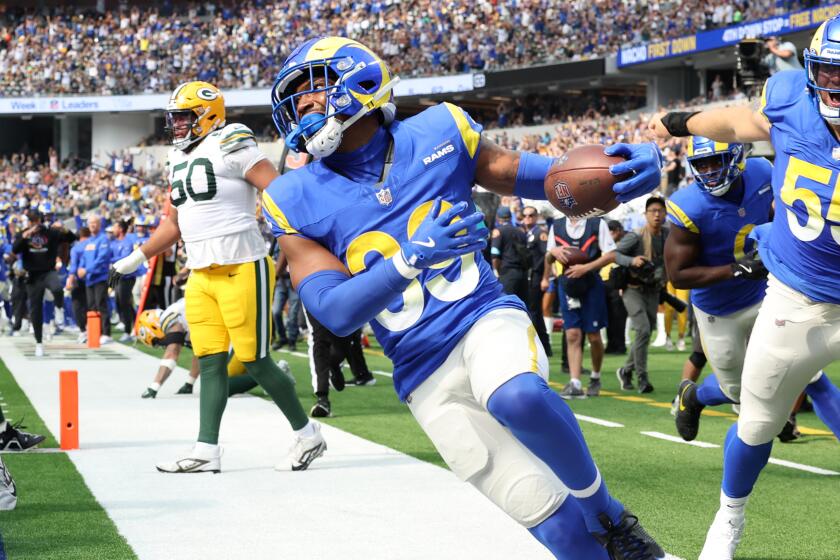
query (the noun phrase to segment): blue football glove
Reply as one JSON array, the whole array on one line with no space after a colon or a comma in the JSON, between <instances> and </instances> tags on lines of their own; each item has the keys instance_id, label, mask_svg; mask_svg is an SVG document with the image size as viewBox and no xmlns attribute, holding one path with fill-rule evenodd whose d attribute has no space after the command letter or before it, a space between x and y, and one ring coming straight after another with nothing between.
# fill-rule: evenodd
<instances>
[{"instance_id":1,"label":"blue football glove","mask_svg":"<svg viewBox=\"0 0 840 560\"><path fill-rule=\"evenodd\" d=\"M441 213L442 200L439 196L434 202L430 211L409 241L405 242L401 245L403 259L408 265L418 269L428 268L456 257L484 249L486 245L486 229L477 227L483 220L483 214L476 212L462 215L468 208L467 202L460 202ZM456 217L461 219L453 222Z\"/></svg>"},{"instance_id":2,"label":"blue football glove","mask_svg":"<svg viewBox=\"0 0 840 560\"><path fill-rule=\"evenodd\" d=\"M661 153L655 142L640 144L618 143L607 147L604 151L605 155L625 157L627 161L612 165L609 170L612 175L634 174L629 178L616 184L612 187L616 195L616 199L624 203L654 191L660 185L663 160Z\"/></svg>"}]
</instances>

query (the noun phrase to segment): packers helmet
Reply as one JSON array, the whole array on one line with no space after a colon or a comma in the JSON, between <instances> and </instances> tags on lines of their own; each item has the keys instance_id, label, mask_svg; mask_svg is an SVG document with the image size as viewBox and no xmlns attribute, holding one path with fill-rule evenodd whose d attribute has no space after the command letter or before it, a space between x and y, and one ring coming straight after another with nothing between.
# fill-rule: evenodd
<instances>
[{"instance_id":1,"label":"packers helmet","mask_svg":"<svg viewBox=\"0 0 840 560\"><path fill-rule=\"evenodd\" d=\"M744 145L739 143L725 143L717 142L701 136L693 136L688 143L687 159L693 175L698 184L713 196L721 196L727 192L735 181L742 173L745 167L745 154Z\"/></svg>"},{"instance_id":2,"label":"packers helmet","mask_svg":"<svg viewBox=\"0 0 840 560\"><path fill-rule=\"evenodd\" d=\"M307 41L293 51L283 64L272 89L272 117L287 146L297 152L305 151L315 157L328 157L340 146L344 131L359 119L377 110L381 111L383 122L390 125L397 111L393 101L393 89L399 79L392 75L384 61L367 47L356 41L341 37L321 37ZM302 96L322 93L325 97L323 112L310 112L304 115L298 114L298 103Z\"/></svg>"},{"instance_id":3,"label":"packers helmet","mask_svg":"<svg viewBox=\"0 0 840 560\"><path fill-rule=\"evenodd\" d=\"M807 75L807 85L814 101L818 106L821 115L829 124L840 125L840 14L822 23L814 34L809 48L804 50L804 58ZM826 96L820 95L822 91L826 92Z\"/></svg>"},{"instance_id":4,"label":"packers helmet","mask_svg":"<svg viewBox=\"0 0 840 560\"><path fill-rule=\"evenodd\" d=\"M161 326L161 319L162 309L152 309L150 310L145 310L139 315L138 323L137 338L144 344L148 346L154 346L155 341L164 338L164 333Z\"/></svg>"},{"instance_id":5,"label":"packers helmet","mask_svg":"<svg viewBox=\"0 0 840 560\"><path fill-rule=\"evenodd\" d=\"M173 146L181 150L186 149L215 130L225 125L225 112L224 99L220 90L211 84L203 81L193 81L181 84L173 91L165 110L165 130L168 135ZM181 116L188 118L186 126L178 122Z\"/></svg>"}]
</instances>

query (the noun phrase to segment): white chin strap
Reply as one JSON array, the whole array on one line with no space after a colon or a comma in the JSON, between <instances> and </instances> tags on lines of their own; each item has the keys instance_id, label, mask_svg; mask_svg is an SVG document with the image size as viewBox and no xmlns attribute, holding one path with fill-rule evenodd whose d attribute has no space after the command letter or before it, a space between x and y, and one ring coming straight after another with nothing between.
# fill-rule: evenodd
<instances>
[{"instance_id":1,"label":"white chin strap","mask_svg":"<svg viewBox=\"0 0 840 560\"><path fill-rule=\"evenodd\" d=\"M317 158L324 158L329 156L337 150L343 140L343 132L364 116L371 112L362 110L343 122L339 121L335 116L328 117L326 124L305 144L307 153ZM399 80L398 76L394 78L382 88L370 101L371 105L388 95ZM392 103L387 103L382 109L388 124L393 120L396 110Z\"/></svg>"},{"instance_id":2,"label":"white chin strap","mask_svg":"<svg viewBox=\"0 0 840 560\"><path fill-rule=\"evenodd\" d=\"M722 196L730 190L733 180L727 184L718 186L708 190L711 195L718 197Z\"/></svg>"}]
</instances>

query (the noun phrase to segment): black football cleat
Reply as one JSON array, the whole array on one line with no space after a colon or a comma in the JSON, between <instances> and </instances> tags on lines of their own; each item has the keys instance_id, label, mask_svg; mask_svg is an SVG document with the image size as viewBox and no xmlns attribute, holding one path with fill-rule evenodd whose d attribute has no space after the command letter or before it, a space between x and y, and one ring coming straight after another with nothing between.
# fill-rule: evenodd
<instances>
[{"instance_id":1,"label":"black football cleat","mask_svg":"<svg viewBox=\"0 0 840 560\"><path fill-rule=\"evenodd\" d=\"M42 435L33 434L23 431L24 426L19 422L13 425L8 421L6 427L0 434L0 451L24 451L34 447L41 443L46 437Z\"/></svg>"},{"instance_id":2,"label":"black football cleat","mask_svg":"<svg viewBox=\"0 0 840 560\"><path fill-rule=\"evenodd\" d=\"M698 402L696 394L697 392L697 385L690 380L683 380L680 385L678 395L678 399L675 416L675 422L677 431L682 438L686 441L693 441L697 436L699 429L699 424L702 411L706 406Z\"/></svg>"},{"instance_id":3,"label":"black football cleat","mask_svg":"<svg viewBox=\"0 0 840 560\"><path fill-rule=\"evenodd\" d=\"M193 385L185 382L183 386L176 392L176 394L181 395L186 395L193 394Z\"/></svg>"},{"instance_id":4,"label":"black football cleat","mask_svg":"<svg viewBox=\"0 0 840 560\"><path fill-rule=\"evenodd\" d=\"M310 417L321 418L331 417L331 407L330 403L328 399L323 397L319 397L315 405L311 408L310 413Z\"/></svg>"},{"instance_id":5,"label":"black football cleat","mask_svg":"<svg viewBox=\"0 0 840 560\"><path fill-rule=\"evenodd\" d=\"M141 396L141 398L146 399L152 399L156 398L157 392L157 391L151 388L147 388Z\"/></svg>"},{"instance_id":6,"label":"black football cleat","mask_svg":"<svg viewBox=\"0 0 840 560\"><path fill-rule=\"evenodd\" d=\"M330 369L329 376L329 381L331 386L335 391L340 392L344 390L346 383L343 373L340 367L334 369Z\"/></svg>"},{"instance_id":7,"label":"black football cleat","mask_svg":"<svg viewBox=\"0 0 840 560\"><path fill-rule=\"evenodd\" d=\"M637 517L628 510L624 510L618 525L613 524L606 514L600 514L599 519L606 532L593 534L596 539L605 547L611 560L661 560L666 558L665 552L645 530L640 524Z\"/></svg>"},{"instance_id":8,"label":"black football cleat","mask_svg":"<svg viewBox=\"0 0 840 560\"><path fill-rule=\"evenodd\" d=\"M796 415L792 413L786 422L782 430L777 436L781 442L788 443L796 440L800 438L801 434L797 426Z\"/></svg>"}]
</instances>

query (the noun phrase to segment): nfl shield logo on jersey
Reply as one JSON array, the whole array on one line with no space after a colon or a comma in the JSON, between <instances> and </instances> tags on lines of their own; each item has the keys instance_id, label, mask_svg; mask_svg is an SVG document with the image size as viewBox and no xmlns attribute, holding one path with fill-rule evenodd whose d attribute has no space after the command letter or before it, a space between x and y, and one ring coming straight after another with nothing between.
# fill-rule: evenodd
<instances>
[{"instance_id":1,"label":"nfl shield logo on jersey","mask_svg":"<svg viewBox=\"0 0 840 560\"><path fill-rule=\"evenodd\" d=\"M381 205L386 207L392 204L393 200L391 192L389 188L383 188L375 193L378 201Z\"/></svg>"}]
</instances>

